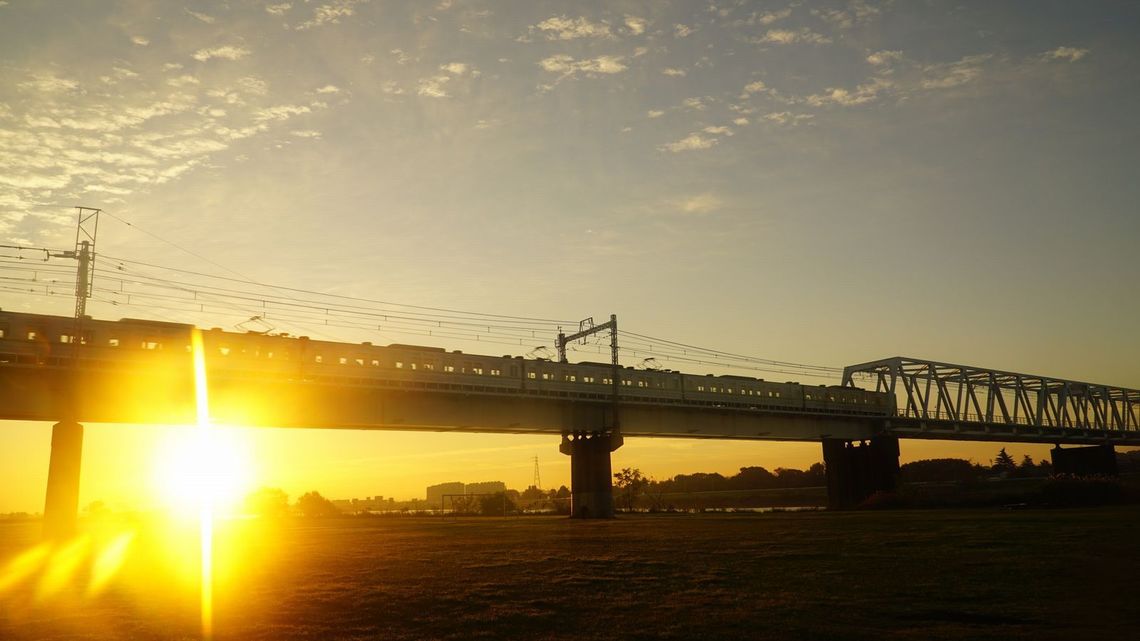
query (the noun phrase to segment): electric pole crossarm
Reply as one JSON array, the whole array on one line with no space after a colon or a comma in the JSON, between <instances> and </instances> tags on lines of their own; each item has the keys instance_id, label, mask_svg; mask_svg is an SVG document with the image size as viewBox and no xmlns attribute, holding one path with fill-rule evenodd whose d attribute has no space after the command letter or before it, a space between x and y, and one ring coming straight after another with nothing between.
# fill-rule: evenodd
<instances>
[{"instance_id":1,"label":"electric pole crossarm","mask_svg":"<svg viewBox=\"0 0 1140 641\"><path fill-rule=\"evenodd\" d=\"M612 342L614 349L614 361L616 365L616 346L617 324L616 315L611 315L610 321L590 327L570 335L559 333L556 342L557 351L560 362L567 363L566 350L566 345L572 342L603 331L611 331Z\"/></svg>"}]
</instances>

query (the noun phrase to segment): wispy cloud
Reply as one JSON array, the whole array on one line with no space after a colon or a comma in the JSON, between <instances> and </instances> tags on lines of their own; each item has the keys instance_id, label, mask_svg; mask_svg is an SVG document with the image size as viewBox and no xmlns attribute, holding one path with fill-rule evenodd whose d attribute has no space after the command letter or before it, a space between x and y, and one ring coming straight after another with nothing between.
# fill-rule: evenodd
<instances>
[{"instance_id":1,"label":"wispy cloud","mask_svg":"<svg viewBox=\"0 0 1140 641\"><path fill-rule=\"evenodd\" d=\"M681 213L696 215L703 215L711 213L722 208L724 204L722 199L710 193L704 193L693 196L679 199L673 202L675 206Z\"/></svg>"},{"instance_id":2,"label":"wispy cloud","mask_svg":"<svg viewBox=\"0 0 1140 641\"><path fill-rule=\"evenodd\" d=\"M971 82L977 79L982 73L982 65L993 56L989 54L965 56L958 61L951 63L927 65L923 69L924 76L920 86L925 89L943 89L957 87Z\"/></svg>"},{"instance_id":3,"label":"wispy cloud","mask_svg":"<svg viewBox=\"0 0 1140 641\"><path fill-rule=\"evenodd\" d=\"M271 14L280 16L283 15L292 8L292 3L284 3L265 5L265 11Z\"/></svg>"},{"instance_id":4,"label":"wispy cloud","mask_svg":"<svg viewBox=\"0 0 1140 641\"><path fill-rule=\"evenodd\" d=\"M587 76L616 74L624 71L628 68L623 56L604 55L593 58L577 60L566 54L559 54L543 59L538 63L545 71L562 74L562 78L581 74Z\"/></svg>"},{"instance_id":5,"label":"wispy cloud","mask_svg":"<svg viewBox=\"0 0 1140 641\"><path fill-rule=\"evenodd\" d=\"M686 71L682 69L677 68L673 68L667 67L662 70L662 74L667 76L674 77L686 77Z\"/></svg>"},{"instance_id":6,"label":"wispy cloud","mask_svg":"<svg viewBox=\"0 0 1140 641\"><path fill-rule=\"evenodd\" d=\"M878 99L881 93L893 86L892 81L879 77L875 77L865 83L859 85L853 90L841 88L828 88L823 94L814 94L807 97L806 101L813 106L821 106L829 104L844 106L856 106L872 102Z\"/></svg>"},{"instance_id":7,"label":"wispy cloud","mask_svg":"<svg viewBox=\"0 0 1140 641\"><path fill-rule=\"evenodd\" d=\"M202 13L193 11L189 9L185 9L186 13L193 17L201 22L208 24L212 24L216 22L216 18L207 14Z\"/></svg>"},{"instance_id":8,"label":"wispy cloud","mask_svg":"<svg viewBox=\"0 0 1140 641\"><path fill-rule=\"evenodd\" d=\"M200 49L194 53L192 57L196 60L203 62L213 59L237 60L250 54L249 49L239 46L228 45L217 47Z\"/></svg>"},{"instance_id":9,"label":"wispy cloud","mask_svg":"<svg viewBox=\"0 0 1140 641\"><path fill-rule=\"evenodd\" d=\"M866 57L866 61L870 64L879 67L887 66L902 59L902 51L896 50L882 50L870 54Z\"/></svg>"},{"instance_id":10,"label":"wispy cloud","mask_svg":"<svg viewBox=\"0 0 1140 641\"><path fill-rule=\"evenodd\" d=\"M831 38L815 32L806 27L797 30L779 29L768 30L757 42L762 43L782 45L787 45L799 43L816 44L826 44L832 42Z\"/></svg>"},{"instance_id":11,"label":"wispy cloud","mask_svg":"<svg viewBox=\"0 0 1140 641\"><path fill-rule=\"evenodd\" d=\"M1042 54L1043 58L1050 60L1065 60L1070 62L1074 62L1084 57L1089 53L1089 49L1063 46L1057 48Z\"/></svg>"},{"instance_id":12,"label":"wispy cloud","mask_svg":"<svg viewBox=\"0 0 1140 641\"><path fill-rule=\"evenodd\" d=\"M647 25L647 21L642 18L629 15L626 15L624 19L624 23L626 27L632 35L640 35L645 32Z\"/></svg>"},{"instance_id":13,"label":"wispy cloud","mask_svg":"<svg viewBox=\"0 0 1140 641\"><path fill-rule=\"evenodd\" d=\"M692 133L679 140L658 146L660 150L676 153L687 151L691 151L708 149L719 143L717 138L703 136L699 133Z\"/></svg>"},{"instance_id":14,"label":"wispy cloud","mask_svg":"<svg viewBox=\"0 0 1140 641\"><path fill-rule=\"evenodd\" d=\"M584 17L571 18L564 15L549 18L529 28L530 33L538 33L550 40L573 40L583 38L609 38L613 37L610 25L605 21L594 22Z\"/></svg>"},{"instance_id":15,"label":"wispy cloud","mask_svg":"<svg viewBox=\"0 0 1140 641\"><path fill-rule=\"evenodd\" d=\"M136 45L141 46L146 46L150 44L150 40L144 36L136 35L131 38L131 42Z\"/></svg>"},{"instance_id":16,"label":"wispy cloud","mask_svg":"<svg viewBox=\"0 0 1140 641\"><path fill-rule=\"evenodd\" d=\"M860 0L856 0L848 3L847 7L843 9L829 8L813 9L811 13L839 29L849 29L859 24L867 22L881 13L880 9Z\"/></svg>"},{"instance_id":17,"label":"wispy cloud","mask_svg":"<svg viewBox=\"0 0 1140 641\"><path fill-rule=\"evenodd\" d=\"M371 0L336 0L316 7L313 11L311 18L296 26L296 30L306 30L329 24L337 24L343 19L354 15L357 5L366 3Z\"/></svg>"},{"instance_id":18,"label":"wispy cloud","mask_svg":"<svg viewBox=\"0 0 1140 641\"><path fill-rule=\"evenodd\" d=\"M687 25L678 23L674 25L673 32L674 36L678 38L683 38L687 37L693 33L694 29Z\"/></svg>"}]
</instances>

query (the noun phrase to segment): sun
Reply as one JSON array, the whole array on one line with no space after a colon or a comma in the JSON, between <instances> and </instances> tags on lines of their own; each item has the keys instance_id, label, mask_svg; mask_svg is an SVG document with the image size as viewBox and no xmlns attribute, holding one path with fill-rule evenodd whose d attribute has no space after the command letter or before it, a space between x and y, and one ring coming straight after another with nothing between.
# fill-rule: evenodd
<instances>
[{"instance_id":1,"label":"sun","mask_svg":"<svg viewBox=\"0 0 1140 641\"><path fill-rule=\"evenodd\" d=\"M205 508L216 514L234 512L251 489L254 470L249 444L236 429L219 426L212 426L208 428L194 427L174 430L160 444L154 460L154 471L157 499L161 505L177 514L192 516Z\"/></svg>"}]
</instances>

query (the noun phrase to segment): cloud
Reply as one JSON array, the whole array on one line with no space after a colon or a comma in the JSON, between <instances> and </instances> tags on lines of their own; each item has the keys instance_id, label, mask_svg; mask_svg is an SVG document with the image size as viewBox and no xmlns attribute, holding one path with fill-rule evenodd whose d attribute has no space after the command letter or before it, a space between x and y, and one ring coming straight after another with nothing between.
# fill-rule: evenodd
<instances>
[{"instance_id":1,"label":"cloud","mask_svg":"<svg viewBox=\"0 0 1140 641\"><path fill-rule=\"evenodd\" d=\"M694 30L690 27L686 25L682 24L675 24L673 30L675 37L680 38L684 38L692 34Z\"/></svg>"},{"instance_id":2,"label":"cloud","mask_svg":"<svg viewBox=\"0 0 1140 641\"><path fill-rule=\"evenodd\" d=\"M196 60L203 62L216 58L230 60L237 60L249 55L250 51L244 47L227 45L227 46L200 49L194 53L192 57Z\"/></svg>"},{"instance_id":3,"label":"cloud","mask_svg":"<svg viewBox=\"0 0 1140 641\"><path fill-rule=\"evenodd\" d=\"M992 57L988 54L965 57L956 62L952 63L929 65L923 68L925 77L921 82L921 87L925 89L944 89L960 86L976 80L982 73L982 65Z\"/></svg>"},{"instance_id":4,"label":"cloud","mask_svg":"<svg viewBox=\"0 0 1140 641\"><path fill-rule=\"evenodd\" d=\"M787 111L781 112L774 112L763 115L763 118L768 121L784 125L797 125L801 122L813 119L815 115L809 114L797 114Z\"/></svg>"},{"instance_id":5,"label":"cloud","mask_svg":"<svg viewBox=\"0 0 1140 641\"><path fill-rule=\"evenodd\" d=\"M418 82L417 89L417 94L421 96L432 98L446 98L450 97L444 87L451 79L451 76L443 75L422 79Z\"/></svg>"},{"instance_id":6,"label":"cloud","mask_svg":"<svg viewBox=\"0 0 1140 641\"><path fill-rule=\"evenodd\" d=\"M701 111L705 110L707 107L702 97L690 97L682 101L682 106L686 108Z\"/></svg>"},{"instance_id":7,"label":"cloud","mask_svg":"<svg viewBox=\"0 0 1140 641\"><path fill-rule=\"evenodd\" d=\"M865 23L882 12L879 8L871 6L860 0L854 0L848 4L847 9L813 9L810 13L840 29L849 29L857 24Z\"/></svg>"},{"instance_id":8,"label":"cloud","mask_svg":"<svg viewBox=\"0 0 1140 641\"><path fill-rule=\"evenodd\" d=\"M191 75L182 75L167 80L167 84L173 87L183 87L200 84L199 79Z\"/></svg>"},{"instance_id":9,"label":"cloud","mask_svg":"<svg viewBox=\"0 0 1140 641\"><path fill-rule=\"evenodd\" d=\"M894 62L902 59L902 51L898 50L882 50L870 54L866 57L866 61L870 64L876 66L887 66Z\"/></svg>"},{"instance_id":10,"label":"cloud","mask_svg":"<svg viewBox=\"0 0 1140 641\"><path fill-rule=\"evenodd\" d=\"M278 4L273 4L265 6L265 11L270 14L279 16L283 15L292 8L292 3L280 3Z\"/></svg>"},{"instance_id":11,"label":"cloud","mask_svg":"<svg viewBox=\"0 0 1140 641\"><path fill-rule=\"evenodd\" d=\"M766 84L760 80L752 81L744 87L741 94L742 99L746 98L751 95L764 92L768 90Z\"/></svg>"},{"instance_id":12,"label":"cloud","mask_svg":"<svg viewBox=\"0 0 1140 641\"><path fill-rule=\"evenodd\" d=\"M1088 54L1089 50L1084 48L1080 48L1061 46L1060 47L1042 54L1043 58L1049 60L1065 60L1072 62L1079 60Z\"/></svg>"},{"instance_id":13,"label":"cloud","mask_svg":"<svg viewBox=\"0 0 1140 641\"><path fill-rule=\"evenodd\" d=\"M791 30L781 29L769 30L756 42L763 43L785 45L798 43L819 44L823 44L832 43L831 39L805 27L798 30Z\"/></svg>"},{"instance_id":14,"label":"cloud","mask_svg":"<svg viewBox=\"0 0 1140 641\"><path fill-rule=\"evenodd\" d=\"M395 49L391 49L389 53L395 56L397 64L404 65L413 59L412 57L402 50L398 48L393 48Z\"/></svg>"},{"instance_id":15,"label":"cloud","mask_svg":"<svg viewBox=\"0 0 1140 641\"><path fill-rule=\"evenodd\" d=\"M473 75L478 75L479 72L467 63L457 62L452 62L440 66L440 70L444 71L453 75L459 76L464 75L470 72Z\"/></svg>"},{"instance_id":16,"label":"cloud","mask_svg":"<svg viewBox=\"0 0 1140 641\"><path fill-rule=\"evenodd\" d=\"M832 104L843 106L856 106L876 101L882 92L893 87L893 83L887 79L876 77L865 83L857 86L853 91L841 88L829 88L822 94L809 95L806 100L810 104L817 107Z\"/></svg>"},{"instance_id":17,"label":"cloud","mask_svg":"<svg viewBox=\"0 0 1140 641\"><path fill-rule=\"evenodd\" d=\"M296 30L306 30L328 24L337 24L344 18L354 15L356 5L368 2L370 0L335 0L326 4L319 6L314 10L311 18L295 27Z\"/></svg>"},{"instance_id":18,"label":"cloud","mask_svg":"<svg viewBox=\"0 0 1140 641\"><path fill-rule=\"evenodd\" d=\"M677 200L674 203L677 209L686 214L702 215L711 213L723 207L724 203L721 199L710 193L705 193Z\"/></svg>"},{"instance_id":19,"label":"cloud","mask_svg":"<svg viewBox=\"0 0 1140 641\"><path fill-rule=\"evenodd\" d=\"M318 139L322 137L321 132L313 130L294 130L290 131L290 135L300 138L307 139Z\"/></svg>"},{"instance_id":20,"label":"cloud","mask_svg":"<svg viewBox=\"0 0 1140 641\"><path fill-rule=\"evenodd\" d=\"M185 9L186 13L190 15L196 19L204 23L208 24L212 24L216 22L216 18L209 15L193 11L189 9Z\"/></svg>"},{"instance_id":21,"label":"cloud","mask_svg":"<svg viewBox=\"0 0 1140 641\"><path fill-rule=\"evenodd\" d=\"M649 110L647 113L647 117L651 119L662 117L666 113L662 110Z\"/></svg>"},{"instance_id":22,"label":"cloud","mask_svg":"<svg viewBox=\"0 0 1140 641\"><path fill-rule=\"evenodd\" d=\"M132 43L139 46L145 46L149 45L150 41L149 39L143 36L134 36L130 39Z\"/></svg>"},{"instance_id":23,"label":"cloud","mask_svg":"<svg viewBox=\"0 0 1140 641\"><path fill-rule=\"evenodd\" d=\"M335 94L341 92L340 88L334 85L329 84L321 87L316 90L316 94Z\"/></svg>"},{"instance_id":24,"label":"cloud","mask_svg":"<svg viewBox=\"0 0 1140 641\"><path fill-rule=\"evenodd\" d=\"M658 146L660 150L676 153L686 151L690 151L708 149L714 146L718 143L718 139L701 136L699 133L692 133L685 137L672 143L668 143Z\"/></svg>"},{"instance_id":25,"label":"cloud","mask_svg":"<svg viewBox=\"0 0 1140 641\"><path fill-rule=\"evenodd\" d=\"M746 126L750 124L749 118L743 117L738 117L733 120L733 124L740 126Z\"/></svg>"},{"instance_id":26,"label":"cloud","mask_svg":"<svg viewBox=\"0 0 1140 641\"><path fill-rule=\"evenodd\" d=\"M549 40L572 40L582 38L609 38L613 35L607 22L593 22L584 17L570 18L563 16L556 16L547 19L531 27L530 31L539 31Z\"/></svg>"},{"instance_id":27,"label":"cloud","mask_svg":"<svg viewBox=\"0 0 1140 641\"><path fill-rule=\"evenodd\" d=\"M399 87L398 83L394 81L386 81L381 86L382 93L393 95L401 95L405 93L403 89Z\"/></svg>"},{"instance_id":28,"label":"cloud","mask_svg":"<svg viewBox=\"0 0 1140 641\"><path fill-rule=\"evenodd\" d=\"M632 35L640 35L645 32L647 25L647 21L642 18L626 15L623 22Z\"/></svg>"},{"instance_id":29,"label":"cloud","mask_svg":"<svg viewBox=\"0 0 1140 641\"><path fill-rule=\"evenodd\" d=\"M30 89L38 92L49 93L66 92L75 90L79 88L79 83L74 80L59 77L52 75L33 75L31 80L20 83L18 86L23 89Z\"/></svg>"},{"instance_id":30,"label":"cloud","mask_svg":"<svg viewBox=\"0 0 1140 641\"><path fill-rule=\"evenodd\" d=\"M667 76L676 77L682 77L686 76L686 71L682 69L676 68L666 68L662 70L662 74Z\"/></svg>"},{"instance_id":31,"label":"cloud","mask_svg":"<svg viewBox=\"0 0 1140 641\"><path fill-rule=\"evenodd\" d=\"M749 24L758 24L766 26L790 17L792 11L791 6L782 10L755 14L749 19Z\"/></svg>"},{"instance_id":32,"label":"cloud","mask_svg":"<svg viewBox=\"0 0 1140 641\"><path fill-rule=\"evenodd\" d=\"M703 132L714 135L732 136L733 132L728 126L707 126L702 129Z\"/></svg>"},{"instance_id":33,"label":"cloud","mask_svg":"<svg viewBox=\"0 0 1140 641\"><path fill-rule=\"evenodd\" d=\"M561 74L565 77L580 74L591 76L599 74L615 74L626 70L627 66L624 61L624 57L620 56L603 55L596 58L577 60L567 54L558 54L541 60L538 64L546 71Z\"/></svg>"}]
</instances>

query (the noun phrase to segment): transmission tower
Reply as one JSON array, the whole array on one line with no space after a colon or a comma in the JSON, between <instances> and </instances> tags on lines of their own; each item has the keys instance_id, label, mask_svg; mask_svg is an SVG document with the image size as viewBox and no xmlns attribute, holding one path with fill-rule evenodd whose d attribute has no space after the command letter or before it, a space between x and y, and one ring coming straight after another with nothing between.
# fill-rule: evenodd
<instances>
[{"instance_id":1,"label":"transmission tower","mask_svg":"<svg viewBox=\"0 0 1140 641\"><path fill-rule=\"evenodd\" d=\"M99 216L101 209L78 206L76 207L78 218L76 230L75 250L55 254L49 254L53 257L72 258L78 261L75 293L76 299L74 317L81 321L86 314L86 303L92 292L94 271L93 266L95 255L94 251L98 228ZM80 340L77 333L76 340Z\"/></svg>"},{"instance_id":2,"label":"transmission tower","mask_svg":"<svg viewBox=\"0 0 1140 641\"><path fill-rule=\"evenodd\" d=\"M540 470L539 465L539 461L536 455L533 459L534 463L533 486L537 489L541 489Z\"/></svg>"}]
</instances>

